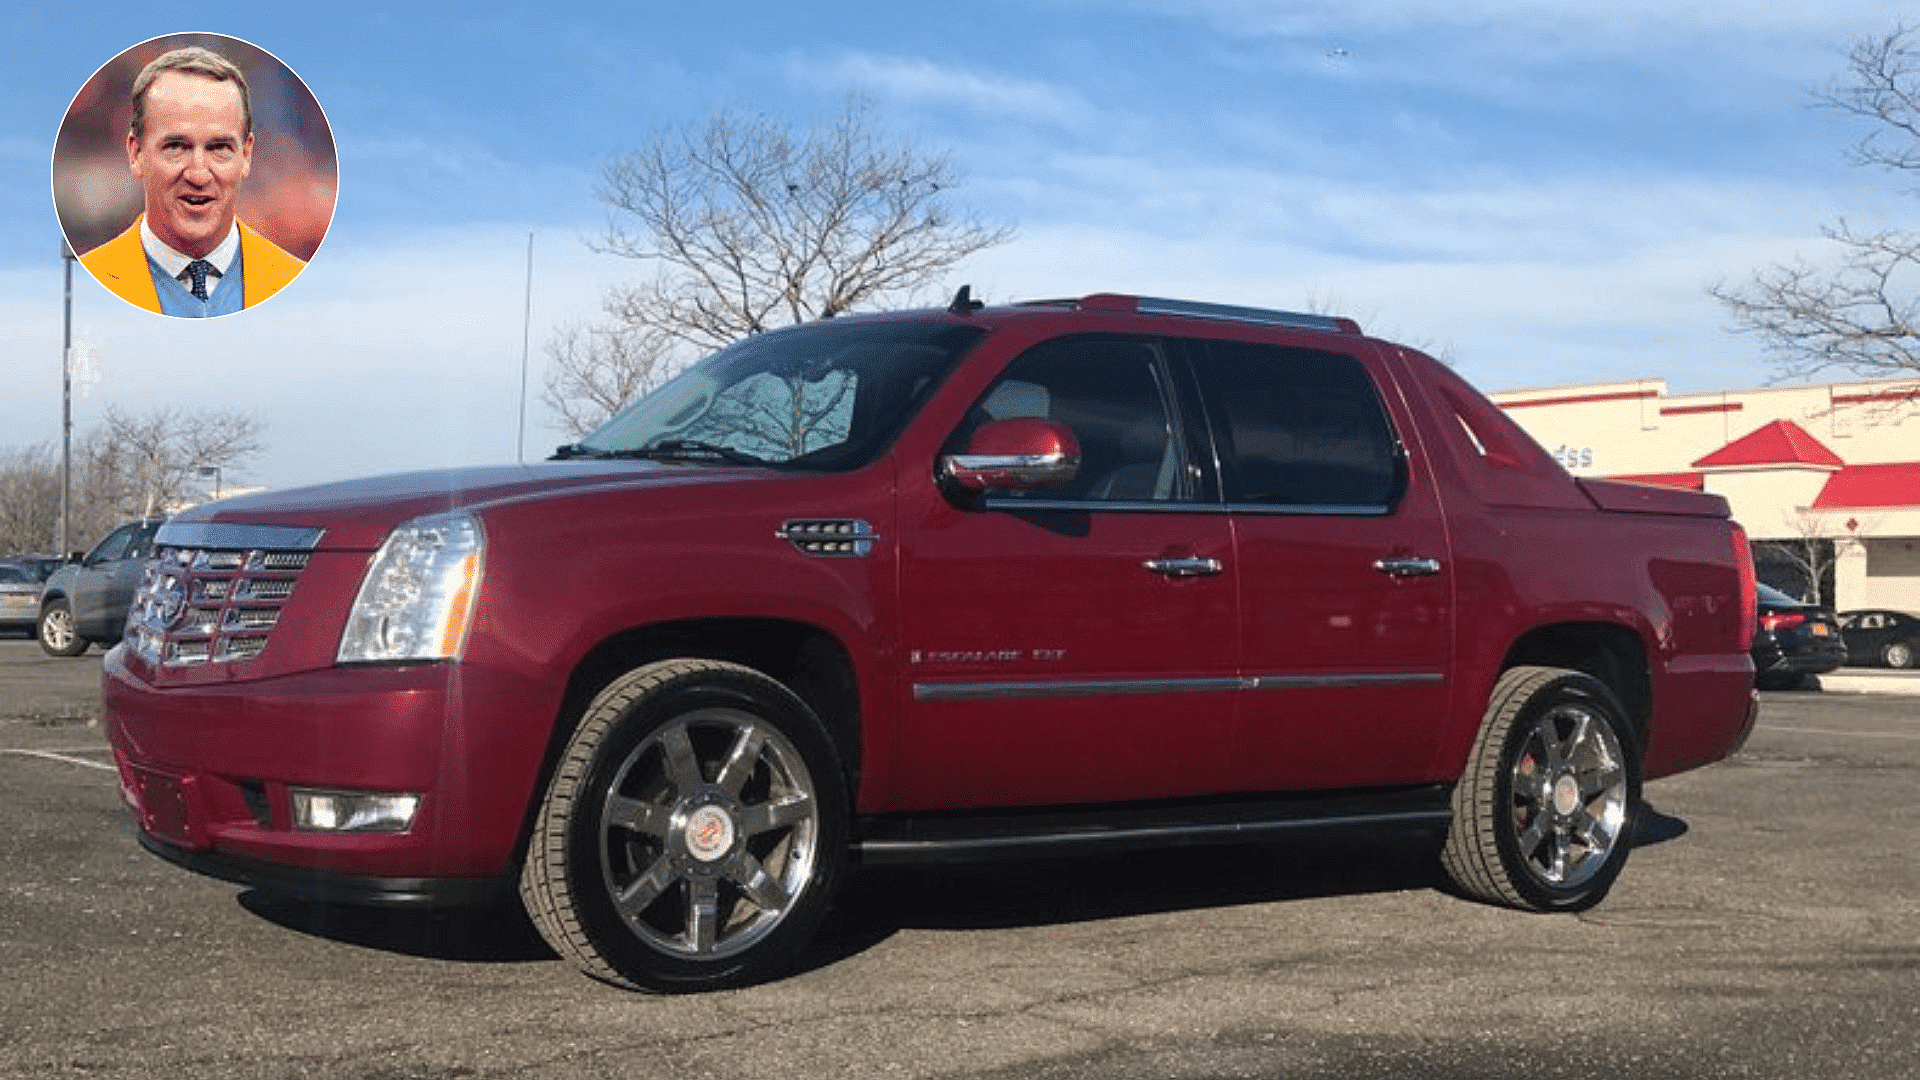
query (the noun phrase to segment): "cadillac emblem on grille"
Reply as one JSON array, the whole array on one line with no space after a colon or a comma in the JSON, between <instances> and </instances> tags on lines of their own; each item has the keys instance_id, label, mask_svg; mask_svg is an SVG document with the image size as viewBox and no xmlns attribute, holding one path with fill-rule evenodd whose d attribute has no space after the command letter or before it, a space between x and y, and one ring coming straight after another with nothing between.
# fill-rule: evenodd
<instances>
[{"instance_id":1,"label":"cadillac emblem on grille","mask_svg":"<svg viewBox=\"0 0 1920 1080\"><path fill-rule=\"evenodd\" d=\"M130 612L126 638L134 652L160 667L179 667L253 659L266 651L271 632L309 559L306 551L224 550L163 545L146 568L143 581Z\"/></svg>"}]
</instances>

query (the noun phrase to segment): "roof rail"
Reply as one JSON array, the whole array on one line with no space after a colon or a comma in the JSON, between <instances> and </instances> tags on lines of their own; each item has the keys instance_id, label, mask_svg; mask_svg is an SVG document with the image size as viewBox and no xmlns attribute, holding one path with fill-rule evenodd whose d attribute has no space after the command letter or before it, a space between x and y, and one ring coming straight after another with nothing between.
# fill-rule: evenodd
<instances>
[{"instance_id":1,"label":"roof rail","mask_svg":"<svg viewBox=\"0 0 1920 1080\"><path fill-rule=\"evenodd\" d=\"M1142 296L1138 297L1113 294L1094 294L1076 300L1060 299L1023 302L1023 305L1071 306L1090 311L1132 311L1140 314L1169 315L1254 323L1335 333L1360 334L1359 324L1349 318L1261 308Z\"/></svg>"},{"instance_id":2,"label":"roof rail","mask_svg":"<svg viewBox=\"0 0 1920 1080\"><path fill-rule=\"evenodd\" d=\"M1135 310L1143 314L1163 314L1246 322L1335 332L1358 333L1360 328L1352 320L1338 317L1271 309L1148 297L1138 297Z\"/></svg>"}]
</instances>

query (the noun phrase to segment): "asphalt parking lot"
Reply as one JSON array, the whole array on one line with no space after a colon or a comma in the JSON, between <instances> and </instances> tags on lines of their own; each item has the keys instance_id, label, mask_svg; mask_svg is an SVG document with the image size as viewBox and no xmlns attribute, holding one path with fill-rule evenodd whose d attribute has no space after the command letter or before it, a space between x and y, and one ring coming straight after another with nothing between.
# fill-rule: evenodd
<instances>
[{"instance_id":1,"label":"asphalt parking lot","mask_svg":"<svg viewBox=\"0 0 1920 1080\"><path fill-rule=\"evenodd\" d=\"M1533 916L1468 903L1437 889L1430 848L1414 840L1204 850L1066 863L862 873L809 968L777 984L696 997L648 997L610 989L574 973L512 912L425 915L300 908L176 869L142 853L128 832L97 716L98 653L64 662L17 638L0 648L0 1022L0 1078L355 1078L795 1077L1216 1078L1920 1078L1920 689L1920 673L1839 672L1823 690L1768 694L1748 748L1720 765L1648 786L1657 814L1609 901L1585 915Z\"/></svg>"}]
</instances>

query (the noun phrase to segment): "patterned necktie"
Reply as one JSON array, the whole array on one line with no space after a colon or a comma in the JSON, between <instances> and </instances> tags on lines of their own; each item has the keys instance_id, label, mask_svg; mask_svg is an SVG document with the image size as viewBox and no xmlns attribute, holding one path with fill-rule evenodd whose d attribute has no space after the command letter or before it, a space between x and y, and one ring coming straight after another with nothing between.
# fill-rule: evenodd
<instances>
[{"instance_id":1,"label":"patterned necktie","mask_svg":"<svg viewBox=\"0 0 1920 1080\"><path fill-rule=\"evenodd\" d=\"M208 274L214 270L211 263L203 259L196 259L189 263L185 272L191 279L190 289L194 296L203 301L208 299L207 282Z\"/></svg>"}]
</instances>

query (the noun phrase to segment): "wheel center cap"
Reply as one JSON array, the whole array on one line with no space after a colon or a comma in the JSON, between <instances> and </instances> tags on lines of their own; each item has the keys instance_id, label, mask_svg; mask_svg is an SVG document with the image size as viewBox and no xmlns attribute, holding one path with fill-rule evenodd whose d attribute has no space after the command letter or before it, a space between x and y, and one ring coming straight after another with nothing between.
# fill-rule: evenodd
<instances>
[{"instance_id":1,"label":"wheel center cap","mask_svg":"<svg viewBox=\"0 0 1920 1080\"><path fill-rule=\"evenodd\" d=\"M1571 775L1562 775L1555 780L1552 787L1552 801L1555 812L1561 816L1570 816L1581 804L1578 781Z\"/></svg>"},{"instance_id":2,"label":"wheel center cap","mask_svg":"<svg viewBox=\"0 0 1920 1080\"><path fill-rule=\"evenodd\" d=\"M712 862L726 855L733 845L736 835L736 827L730 815L720 806L708 805L697 808L688 816L684 830L684 839L689 853L696 859L703 862Z\"/></svg>"}]
</instances>

